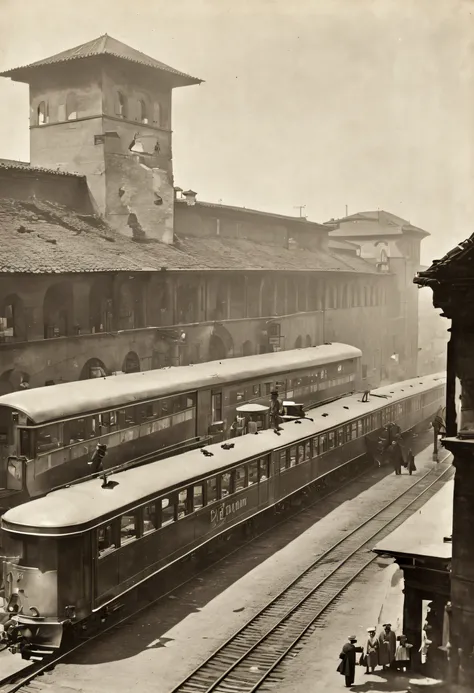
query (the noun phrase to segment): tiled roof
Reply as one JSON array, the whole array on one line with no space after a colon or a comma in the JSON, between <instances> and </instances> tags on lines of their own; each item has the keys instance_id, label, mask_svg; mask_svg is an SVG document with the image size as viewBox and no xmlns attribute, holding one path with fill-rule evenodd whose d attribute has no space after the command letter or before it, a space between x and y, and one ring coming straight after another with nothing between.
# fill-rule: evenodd
<instances>
[{"instance_id":1,"label":"tiled roof","mask_svg":"<svg viewBox=\"0 0 474 693\"><path fill-rule=\"evenodd\" d=\"M107 55L169 73L177 77L182 85L200 84L202 81L165 64L127 45L108 35L104 34L96 39L27 65L2 72L0 76L22 79L22 73L38 68L90 57Z\"/></svg>"},{"instance_id":2,"label":"tiled roof","mask_svg":"<svg viewBox=\"0 0 474 693\"><path fill-rule=\"evenodd\" d=\"M467 239L461 242L440 259L434 261L430 267L422 269L414 280L416 284L422 285L428 285L434 282L465 283L467 279L471 283L474 279L474 234Z\"/></svg>"},{"instance_id":3,"label":"tiled roof","mask_svg":"<svg viewBox=\"0 0 474 693\"><path fill-rule=\"evenodd\" d=\"M16 161L4 159L0 159L0 169L28 171L47 174L51 174L60 176L77 177L82 178L83 176L79 174L58 170L49 169L40 167L33 167L27 162Z\"/></svg>"},{"instance_id":4,"label":"tiled roof","mask_svg":"<svg viewBox=\"0 0 474 693\"><path fill-rule=\"evenodd\" d=\"M208 208L213 210L226 212L227 211L261 216L273 219L300 223L304 225L316 225L326 230L323 224L310 221L303 217L287 215L277 214L271 212L267 212L250 208L234 206L208 202L199 200L191 208ZM187 207L188 205L187 200L178 198L176 201L179 205Z\"/></svg>"},{"instance_id":5,"label":"tiled roof","mask_svg":"<svg viewBox=\"0 0 474 693\"><path fill-rule=\"evenodd\" d=\"M340 257L325 251L314 252L303 248L288 249L243 239L198 237L177 238L173 246L158 242L138 243L114 231L102 219L78 214L63 206L34 199L26 200L0 199L0 273L58 273L158 271L163 268L171 270L237 270L362 272L376 274L376 268L358 257Z\"/></svg>"},{"instance_id":6,"label":"tiled roof","mask_svg":"<svg viewBox=\"0 0 474 693\"><path fill-rule=\"evenodd\" d=\"M393 214L382 210L361 212L338 219L332 219L325 223L329 226L339 225L339 228L330 231L331 236L338 237L350 236L354 237L372 235L381 235L381 228L382 226L384 235L402 235L407 232L416 233L424 237L429 236L428 232ZM374 221L378 228L371 228Z\"/></svg>"}]
</instances>

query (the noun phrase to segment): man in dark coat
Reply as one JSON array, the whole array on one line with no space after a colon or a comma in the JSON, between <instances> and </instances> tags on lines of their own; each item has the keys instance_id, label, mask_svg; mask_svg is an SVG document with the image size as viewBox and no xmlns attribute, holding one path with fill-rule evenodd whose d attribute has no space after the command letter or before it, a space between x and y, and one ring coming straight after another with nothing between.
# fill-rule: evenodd
<instances>
[{"instance_id":1,"label":"man in dark coat","mask_svg":"<svg viewBox=\"0 0 474 693\"><path fill-rule=\"evenodd\" d=\"M339 656L341 661L337 669L338 672L345 677L345 686L350 687L354 683L355 677L356 653L362 653L364 648L356 646L357 640L355 636L350 636L347 643L343 647Z\"/></svg>"}]
</instances>

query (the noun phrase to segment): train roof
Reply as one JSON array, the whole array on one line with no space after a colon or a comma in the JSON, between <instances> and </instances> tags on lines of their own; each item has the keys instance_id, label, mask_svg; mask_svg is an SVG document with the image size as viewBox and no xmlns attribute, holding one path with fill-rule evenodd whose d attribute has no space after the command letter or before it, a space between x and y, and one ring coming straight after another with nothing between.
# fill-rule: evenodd
<instances>
[{"instance_id":1,"label":"train roof","mask_svg":"<svg viewBox=\"0 0 474 693\"><path fill-rule=\"evenodd\" d=\"M7 511L2 518L2 528L15 532L50 535L65 535L81 531L94 526L152 498L200 478L204 478L248 459L265 455L276 449L290 445L367 414L374 412L383 407L411 396L428 391L445 382L445 373L440 373L401 382L374 390L368 403L362 402L360 394L350 395L318 408L312 412L312 417L303 419L298 424L293 421L282 425L279 437L272 429L231 439L234 447L226 450L218 443L206 447L213 456L206 456L198 449L109 476L107 480L117 482L113 489L103 489L101 479L97 478L79 483L50 493L46 496L21 505Z\"/></svg>"},{"instance_id":2,"label":"train roof","mask_svg":"<svg viewBox=\"0 0 474 693\"><path fill-rule=\"evenodd\" d=\"M206 387L215 387L232 382L273 375L290 370L306 369L333 363L343 360L360 358L363 354L358 348L341 343L333 343L312 347L229 359L185 366L181 366L60 384L7 394L0 397L0 406L8 407L24 413L36 424L129 405L137 402L190 391Z\"/></svg>"}]
</instances>

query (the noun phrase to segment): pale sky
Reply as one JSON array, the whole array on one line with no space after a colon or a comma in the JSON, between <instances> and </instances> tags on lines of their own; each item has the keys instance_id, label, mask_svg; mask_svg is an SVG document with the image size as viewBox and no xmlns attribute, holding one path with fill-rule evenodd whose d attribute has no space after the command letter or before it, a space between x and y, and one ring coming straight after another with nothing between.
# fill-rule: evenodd
<instances>
[{"instance_id":1,"label":"pale sky","mask_svg":"<svg viewBox=\"0 0 474 693\"><path fill-rule=\"evenodd\" d=\"M323 221L349 213L378 208L390 211L429 231L434 236L423 243L422 261L429 262L474 232L474 168L474 1L465 0L205 0L0 0L0 70L38 60L106 33L166 63L205 80L203 85L174 90L173 141L175 185L196 190L200 199L296 215L295 205L304 205L311 220ZM0 157L28 160L28 87L0 78Z\"/></svg>"}]
</instances>

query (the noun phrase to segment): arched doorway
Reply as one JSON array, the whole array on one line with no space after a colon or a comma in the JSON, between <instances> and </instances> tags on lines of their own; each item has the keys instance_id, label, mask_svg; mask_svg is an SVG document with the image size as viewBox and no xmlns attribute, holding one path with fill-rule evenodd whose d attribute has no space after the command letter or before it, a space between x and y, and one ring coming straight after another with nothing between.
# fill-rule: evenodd
<instances>
[{"instance_id":1,"label":"arched doorway","mask_svg":"<svg viewBox=\"0 0 474 693\"><path fill-rule=\"evenodd\" d=\"M90 358L84 365L81 371L80 380L92 379L101 377L105 377L108 373L104 363L100 359L94 358Z\"/></svg>"},{"instance_id":2,"label":"arched doorway","mask_svg":"<svg viewBox=\"0 0 474 693\"><path fill-rule=\"evenodd\" d=\"M11 294L1 301L0 323L0 341L4 342L15 341L26 341L27 336L26 331L26 323L24 315L24 310L23 301L15 294Z\"/></svg>"},{"instance_id":3,"label":"arched doorway","mask_svg":"<svg viewBox=\"0 0 474 693\"><path fill-rule=\"evenodd\" d=\"M295 342L294 347L296 349L302 348L302 339L301 335L299 336L298 336Z\"/></svg>"},{"instance_id":4,"label":"arched doorway","mask_svg":"<svg viewBox=\"0 0 474 693\"><path fill-rule=\"evenodd\" d=\"M92 333L103 332L109 332L113 330L113 281L111 277L100 277L94 281L90 290L89 299L89 306L90 328Z\"/></svg>"},{"instance_id":5,"label":"arched doorway","mask_svg":"<svg viewBox=\"0 0 474 693\"><path fill-rule=\"evenodd\" d=\"M311 347L312 345L312 340L310 336L311 335L306 335L306 339L305 344L306 347Z\"/></svg>"},{"instance_id":6,"label":"arched doorway","mask_svg":"<svg viewBox=\"0 0 474 693\"><path fill-rule=\"evenodd\" d=\"M29 381L30 377L27 373L14 369L10 369L3 372L0 376L0 395L7 394L18 390L29 389Z\"/></svg>"},{"instance_id":7,"label":"arched doorway","mask_svg":"<svg viewBox=\"0 0 474 693\"><path fill-rule=\"evenodd\" d=\"M243 343L242 348L242 355L245 356L249 356L253 354L253 346L251 340L247 340Z\"/></svg>"},{"instance_id":8,"label":"arched doorway","mask_svg":"<svg viewBox=\"0 0 474 693\"><path fill-rule=\"evenodd\" d=\"M56 337L65 336L72 334L73 320L73 292L71 283L67 281L63 281L50 286L46 292L43 303L43 312L44 334L45 339Z\"/></svg>"},{"instance_id":9,"label":"arched doorway","mask_svg":"<svg viewBox=\"0 0 474 693\"><path fill-rule=\"evenodd\" d=\"M122 371L125 373L129 373L140 372L140 361L138 355L134 352L129 352L126 356L123 362L122 367Z\"/></svg>"}]
</instances>

